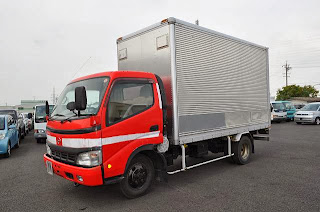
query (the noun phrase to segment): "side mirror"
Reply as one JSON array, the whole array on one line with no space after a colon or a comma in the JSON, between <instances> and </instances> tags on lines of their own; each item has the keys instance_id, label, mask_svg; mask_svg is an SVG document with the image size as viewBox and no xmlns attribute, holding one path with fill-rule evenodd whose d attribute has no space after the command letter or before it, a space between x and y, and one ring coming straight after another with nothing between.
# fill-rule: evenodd
<instances>
[{"instance_id":1,"label":"side mirror","mask_svg":"<svg viewBox=\"0 0 320 212\"><path fill-rule=\"evenodd\" d=\"M28 113L28 117L27 115L28 119L30 119L32 118L32 113Z\"/></svg>"},{"instance_id":2,"label":"side mirror","mask_svg":"<svg viewBox=\"0 0 320 212\"><path fill-rule=\"evenodd\" d=\"M75 109L79 111L81 110L85 110L87 105L87 103L86 90L84 86L80 86L82 87L76 87L75 90Z\"/></svg>"},{"instance_id":3,"label":"side mirror","mask_svg":"<svg viewBox=\"0 0 320 212\"><path fill-rule=\"evenodd\" d=\"M75 106L75 102L69 102L66 106L67 109L71 111L74 111L76 109Z\"/></svg>"},{"instance_id":4,"label":"side mirror","mask_svg":"<svg viewBox=\"0 0 320 212\"><path fill-rule=\"evenodd\" d=\"M273 110L273 107L270 107L270 112L274 111Z\"/></svg>"},{"instance_id":5,"label":"side mirror","mask_svg":"<svg viewBox=\"0 0 320 212\"><path fill-rule=\"evenodd\" d=\"M46 112L47 117L49 114L49 105L47 100L46 102L45 108Z\"/></svg>"}]
</instances>

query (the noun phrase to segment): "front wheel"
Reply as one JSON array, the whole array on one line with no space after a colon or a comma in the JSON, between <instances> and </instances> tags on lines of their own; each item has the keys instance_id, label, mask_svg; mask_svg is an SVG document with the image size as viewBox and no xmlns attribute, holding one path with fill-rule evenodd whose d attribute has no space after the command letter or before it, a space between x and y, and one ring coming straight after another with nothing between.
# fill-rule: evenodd
<instances>
[{"instance_id":1,"label":"front wheel","mask_svg":"<svg viewBox=\"0 0 320 212\"><path fill-rule=\"evenodd\" d=\"M133 158L124 175L124 179L121 181L120 185L122 193L128 198L135 198L142 195L146 193L151 186L154 178L154 167L152 161L147 157L143 155L138 155Z\"/></svg>"},{"instance_id":2,"label":"front wheel","mask_svg":"<svg viewBox=\"0 0 320 212\"><path fill-rule=\"evenodd\" d=\"M315 120L315 124L318 125L320 125L320 118L316 118Z\"/></svg>"},{"instance_id":3,"label":"front wheel","mask_svg":"<svg viewBox=\"0 0 320 212\"><path fill-rule=\"evenodd\" d=\"M299 122L296 122L296 124L301 125L303 123Z\"/></svg>"},{"instance_id":4,"label":"front wheel","mask_svg":"<svg viewBox=\"0 0 320 212\"><path fill-rule=\"evenodd\" d=\"M252 144L250 138L246 136L242 136L242 137L239 142L236 142L232 143L232 151L234 154L232 157L233 161L238 164L242 165L247 164L250 160L252 152Z\"/></svg>"}]
</instances>

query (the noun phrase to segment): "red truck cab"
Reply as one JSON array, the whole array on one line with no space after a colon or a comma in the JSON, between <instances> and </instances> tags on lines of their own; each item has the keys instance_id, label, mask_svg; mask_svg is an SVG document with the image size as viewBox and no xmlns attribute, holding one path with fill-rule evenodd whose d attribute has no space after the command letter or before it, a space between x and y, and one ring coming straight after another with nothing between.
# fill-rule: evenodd
<instances>
[{"instance_id":1,"label":"red truck cab","mask_svg":"<svg viewBox=\"0 0 320 212\"><path fill-rule=\"evenodd\" d=\"M163 179L166 172L166 163L163 155L156 151L157 145L164 142L164 108L162 99L164 95L161 79L154 74L150 73L129 71L116 71L100 73L76 79L69 83L63 91L47 123L47 153L43 156L48 173L58 175L77 184L95 186L117 182L121 182L121 189L127 197L135 197L144 193L149 187L154 176Z\"/></svg>"}]
</instances>

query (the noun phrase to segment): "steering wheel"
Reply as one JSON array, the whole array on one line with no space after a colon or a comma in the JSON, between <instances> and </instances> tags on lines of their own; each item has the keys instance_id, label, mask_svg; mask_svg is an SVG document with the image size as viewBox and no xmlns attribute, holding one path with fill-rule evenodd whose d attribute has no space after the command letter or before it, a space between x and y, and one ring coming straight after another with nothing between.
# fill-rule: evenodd
<instances>
[{"instance_id":1,"label":"steering wheel","mask_svg":"<svg viewBox=\"0 0 320 212\"><path fill-rule=\"evenodd\" d=\"M134 106L137 106L133 104L131 105L130 105L124 114L122 118L125 118L129 116L129 114Z\"/></svg>"}]
</instances>

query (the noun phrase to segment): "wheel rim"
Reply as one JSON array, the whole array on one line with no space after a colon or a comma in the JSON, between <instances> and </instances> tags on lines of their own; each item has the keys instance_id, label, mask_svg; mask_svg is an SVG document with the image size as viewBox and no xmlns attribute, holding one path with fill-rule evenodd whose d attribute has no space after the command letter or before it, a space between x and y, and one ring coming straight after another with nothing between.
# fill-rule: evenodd
<instances>
[{"instance_id":1,"label":"wheel rim","mask_svg":"<svg viewBox=\"0 0 320 212\"><path fill-rule=\"evenodd\" d=\"M320 125L320 119L318 117L316 120L316 124L319 125Z\"/></svg>"},{"instance_id":2,"label":"wheel rim","mask_svg":"<svg viewBox=\"0 0 320 212\"><path fill-rule=\"evenodd\" d=\"M134 165L133 165L129 171L128 176L128 182L131 187L137 189L141 188L145 183L147 181L147 177L148 173L147 170L143 164L139 163L138 163Z\"/></svg>"},{"instance_id":3,"label":"wheel rim","mask_svg":"<svg viewBox=\"0 0 320 212\"><path fill-rule=\"evenodd\" d=\"M250 151L249 153L250 149L249 151L249 145L245 143L243 145L242 143L241 150L241 156L243 160L245 160L249 157Z\"/></svg>"}]
</instances>

